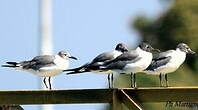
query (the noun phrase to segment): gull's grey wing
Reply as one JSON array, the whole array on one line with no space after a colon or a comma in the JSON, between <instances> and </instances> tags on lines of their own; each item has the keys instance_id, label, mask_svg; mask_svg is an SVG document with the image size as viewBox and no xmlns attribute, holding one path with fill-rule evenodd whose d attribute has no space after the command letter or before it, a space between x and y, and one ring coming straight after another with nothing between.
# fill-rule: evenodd
<instances>
[{"instance_id":1,"label":"gull's grey wing","mask_svg":"<svg viewBox=\"0 0 198 110\"><path fill-rule=\"evenodd\" d=\"M31 69L38 70L39 68L51 65L54 65L54 62L55 56L45 55L41 56L34 57L32 60L29 61L26 61L20 62L20 65L25 69Z\"/></svg>"},{"instance_id":2,"label":"gull's grey wing","mask_svg":"<svg viewBox=\"0 0 198 110\"><path fill-rule=\"evenodd\" d=\"M113 60L108 63L111 63L119 61L137 61L135 60L139 55L137 52L133 51L129 52L127 52L122 54Z\"/></svg>"},{"instance_id":3,"label":"gull's grey wing","mask_svg":"<svg viewBox=\"0 0 198 110\"><path fill-rule=\"evenodd\" d=\"M104 64L108 61L112 60L113 58L114 60L114 56L112 51L108 52L105 52L101 54L100 54L93 59L90 63L86 63L86 64L77 68L66 70L67 71L74 71L67 74L73 74L77 73L88 72L96 70L97 70L101 69L99 67Z\"/></svg>"},{"instance_id":4,"label":"gull's grey wing","mask_svg":"<svg viewBox=\"0 0 198 110\"><path fill-rule=\"evenodd\" d=\"M162 52L157 54L153 56L153 60L156 60L163 59L164 57L168 57L168 53L169 54L173 52L175 51L173 50L167 50L169 51Z\"/></svg>"},{"instance_id":5,"label":"gull's grey wing","mask_svg":"<svg viewBox=\"0 0 198 110\"><path fill-rule=\"evenodd\" d=\"M89 65L85 68L90 71L92 70L96 70L101 69L99 67L105 64L105 63L110 61L114 59L114 56L112 51L110 52L106 52L101 54L94 58L90 64L87 64Z\"/></svg>"},{"instance_id":6,"label":"gull's grey wing","mask_svg":"<svg viewBox=\"0 0 198 110\"><path fill-rule=\"evenodd\" d=\"M114 57L113 52L107 52L103 53L97 56L92 60L91 64L98 62L103 62L114 59Z\"/></svg>"},{"instance_id":7,"label":"gull's grey wing","mask_svg":"<svg viewBox=\"0 0 198 110\"><path fill-rule=\"evenodd\" d=\"M39 63L46 64L53 63L54 59L55 61L55 56L48 55L44 55L42 56L38 56L33 58L31 61L35 61Z\"/></svg>"},{"instance_id":8,"label":"gull's grey wing","mask_svg":"<svg viewBox=\"0 0 198 110\"><path fill-rule=\"evenodd\" d=\"M144 70L149 70L153 71L153 70L157 69L157 68L167 64L171 59L172 57L167 55L172 52L173 52L173 50L169 50L169 51L164 52L154 55L154 56L151 63L147 69Z\"/></svg>"},{"instance_id":9,"label":"gull's grey wing","mask_svg":"<svg viewBox=\"0 0 198 110\"><path fill-rule=\"evenodd\" d=\"M106 64L105 69L123 69L126 65L130 63L134 63L140 60L142 58L140 57L139 56L135 51L131 52L127 52L122 54L113 60L107 63L107 66Z\"/></svg>"},{"instance_id":10,"label":"gull's grey wing","mask_svg":"<svg viewBox=\"0 0 198 110\"><path fill-rule=\"evenodd\" d=\"M169 57L164 57L160 59L154 61L154 59L146 70L145 68L146 72L148 70L154 71L153 70L157 69L157 68L167 64L171 59L171 56L167 56Z\"/></svg>"}]
</instances>

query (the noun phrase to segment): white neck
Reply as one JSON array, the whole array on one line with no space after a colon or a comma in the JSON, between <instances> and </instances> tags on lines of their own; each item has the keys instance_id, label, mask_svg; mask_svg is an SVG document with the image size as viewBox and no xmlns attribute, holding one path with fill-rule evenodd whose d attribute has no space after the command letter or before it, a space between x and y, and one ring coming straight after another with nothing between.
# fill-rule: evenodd
<instances>
[{"instance_id":1,"label":"white neck","mask_svg":"<svg viewBox=\"0 0 198 110\"><path fill-rule=\"evenodd\" d=\"M59 56L60 55L55 55L55 59L54 63L57 65L58 65L59 68L63 70L67 69L69 65L69 60L67 59L65 59Z\"/></svg>"},{"instance_id":2,"label":"white neck","mask_svg":"<svg viewBox=\"0 0 198 110\"><path fill-rule=\"evenodd\" d=\"M143 50L139 47L138 46L135 50L138 52L140 52L145 51Z\"/></svg>"},{"instance_id":3,"label":"white neck","mask_svg":"<svg viewBox=\"0 0 198 110\"><path fill-rule=\"evenodd\" d=\"M153 53L142 50L140 47L137 47L135 51L140 55L138 56L145 57L150 57L152 60L152 54Z\"/></svg>"},{"instance_id":4,"label":"white neck","mask_svg":"<svg viewBox=\"0 0 198 110\"><path fill-rule=\"evenodd\" d=\"M117 50L113 50L112 53L113 51L113 57L115 58L122 54L122 52Z\"/></svg>"},{"instance_id":5,"label":"white neck","mask_svg":"<svg viewBox=\"0 0 198 110\"><path fill-rule=\"evenodd\" d=\"M178 52L185 53L185 54L187 53L182 51L178 48L176 48L177 53Z\"/></svg>"}]
</instances>

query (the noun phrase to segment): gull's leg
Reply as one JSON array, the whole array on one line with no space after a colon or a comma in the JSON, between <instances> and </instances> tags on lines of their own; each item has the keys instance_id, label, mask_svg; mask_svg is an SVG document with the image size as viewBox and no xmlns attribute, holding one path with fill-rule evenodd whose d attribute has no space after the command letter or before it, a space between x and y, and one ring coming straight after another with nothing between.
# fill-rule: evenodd
<instances>
[{"instance_id":1,"label":"gull's leg","mask_svg":"<svg viewBox=\"0 0 198 110\"><path fill-rule=\"evenodd\" d=\"M131 88L133 88L133 73L131 71L130 77L131 81L130 79L131 83Z\"/></svg>"},{"instance_id":2,"label":"gull's leg","mask_svg":"<svg viewBox=\"0 0 198 110\"><path fill-rule=\"evenodd\" d=\"M50 76L48 80L49 82L49 89L51 90L52 89L51 84L51 78Z\"/></svg>"},{"instance_id":3,"label":"gull's leg","mask_svg":"<svg viewBox=\"0 0 198 110\"><path fill-rule=\"evenodd\" d=\"M162 74L160 73L159 77L160 83L160 87L162 87Z\"/></svg>"},{"instance_id":4,"label":"gull's leg","mask_svg":"<svg viewBox=\"0 0 198 110\"><path fill-rule=\"evenodd\" d=\"M165 74L166 86L166 87L170 86L168 84L168 76L169 75Z\"/></svg>"},{"instance_id":5,"label":"gull's leg","mask_svg":"<svg viewBox=\"0 0 198 110\"><path fill-rule=\"evenodd\" d=\"M108 84L109 88L111 88L110 85L110 74L108 74Z\"/></svg>"},{"instance_id":6,"label":"gull's leg","mask_svg":"<svg viewBox=\"0 0 198 110\"><path fill-rule=\"evenodd\" d=\"M113 79L114 81L113 72L111 75L111 84L112 86L110 87L114 88L114 83Z\"/></svg>"},{"instance_id":7,"label":"gull's leg","mask_svg":"<svg viewBox=\"0 0 198 110\"><path fill-rule=\"evenodd\" d=\"M133 81L134 79L133 85L134 83L133 87L136 88L137 87L136 82L136 75L137 74L133 73Z\"/></svg>"},{"instance_id":8,"label":"gull's leg","mask_svg":"<svg viewBox=\"0 0 198 110\"><path fill-rule=\"evenodd\" d=\"M47 89L48 87L46 83L46 77L44 77L43 81L46 87Z\"/></svg>"}]
</instances>

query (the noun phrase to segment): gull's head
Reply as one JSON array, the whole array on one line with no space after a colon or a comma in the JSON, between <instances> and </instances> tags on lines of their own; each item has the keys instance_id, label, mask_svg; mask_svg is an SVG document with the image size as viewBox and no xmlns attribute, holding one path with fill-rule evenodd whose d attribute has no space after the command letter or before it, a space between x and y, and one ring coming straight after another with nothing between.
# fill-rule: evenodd
<instances>
[{"instance_id":1,"label":"gull's head","mask_svg":"<svg viewBox=\"0 0 198 110\"><path fill-rule=\"evenodd\" d=\"M138 46L143 50L148 52L155 51L160 52L160 50L158 49L153 48L150 44L146 43L142 43Z\"/></svg>"},{"instance_id":2,"label":"gull's head","mask_svg":"<svg viewBox=\"0 0 198 110\"><path fill-rule=\"evenodd\" d=\"M120 44L117 44L115 50L120 51L124 53L124 52L128 52L128 49L126 45L122 43L118 43Z\"/></svg>"},{"instance_id":3,"label":"gull's head","mask_svg":"<svg viewBox=\"0 0 198 110\"><path fill-rule=\"evenodd\" d=\"M181 43L177 45L177 48L184 52L188 54L195 54L195 52L191 50L189 46L188 45L184 43Z\"/></svg>"},{"instance_id":4,"label":"gull's head","mask_svg":"<svg viewBox=\"0 0 198 110\"><path fill-rule=\"evenodd\" d=\"M59 51L61 52L58 52L58 54L61 58L66 59L71 59L69 58L77 60L77 58L73 56L72 56L67 52L63 51Z\"/></svg>"}]
</instances>

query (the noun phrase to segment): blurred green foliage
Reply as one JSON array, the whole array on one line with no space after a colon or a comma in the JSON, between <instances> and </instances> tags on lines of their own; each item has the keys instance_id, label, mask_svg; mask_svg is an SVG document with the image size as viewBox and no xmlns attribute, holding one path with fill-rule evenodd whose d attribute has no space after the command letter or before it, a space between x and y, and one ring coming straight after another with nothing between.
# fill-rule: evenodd
<instances>
[{"instance_id":1,"label":"blurred green foliage","mask_svg":"<svg viewBox=\"0 0 198 110\"><path fill-rule=\"evenodd\" d=\"M142 37L143 41L150 43L153 47L158 48L163 51L171 49L175 49L177 44L183 42L187 44L196 52L198 52L198 0L175 0L171 5L169 9L165 12L155 19L151 19L144 16L138 16L133 22L132 26L139 32ZM198 86L198 57L196 56L187 56L187 58L185 62L176 72L169 74L169 82L170 86ZM142 74L137 74L137 83L138 87L154 87L159 86L159 81L158 76L151 76L141 73ZM187 110L187 108L166 108L165 105L167 103L163 102L165 103L153 104L145 104L145 107L149 110L165 110L163 109L170 110ZM129 75L120 75L120 76L116 78L116 86L119 87L130 87L130 79Z\"/></svg>"},{"instance_id":2,"label":"blurred green foliage","mask_svg":"<svg viewBox=\"0 0 198 110\"><path fill-rule=\"evenodd\" d=\"M170 9L166 12L162 14L159 18L154 20L141 16L137 17L133 24L132 25L140 34L143 38L145 42L146 41L150 43L155 47L157 47L163 50L171 49L175 49L176 45L181 42L187 43L194 51L198 51L198 27L197 23L198 19L198 1L196 0L176 0ZM188 65L191 70L198 71L198 66L197 68L198 61L196 57L187 60Z\"/></svg>"}]
</instances>

